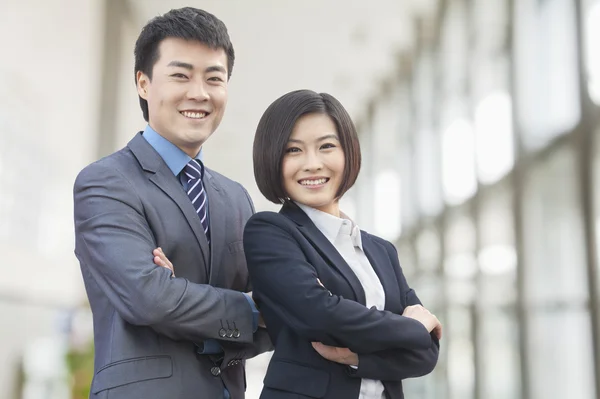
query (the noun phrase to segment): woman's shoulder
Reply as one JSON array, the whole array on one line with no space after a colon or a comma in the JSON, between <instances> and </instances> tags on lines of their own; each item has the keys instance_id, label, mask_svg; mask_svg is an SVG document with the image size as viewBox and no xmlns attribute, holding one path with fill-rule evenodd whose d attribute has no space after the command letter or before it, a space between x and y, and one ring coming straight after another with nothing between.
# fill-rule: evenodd
<instances>
[{"instance_id":1,"label":"woman's shoulder","mask_svg":"<svg viewBox=\"0 0 600 399\"><path fill-rule=\"evenodd\" d=\"M268 225L272 225L280 227L290 227L294 224L291 220L282 214L277 212L267 211L262 211L256 213L251 216L246 225L247 226Z\"/></svg>"},{"instance_id":2,"label":"woman's shoulder","mask_svg":"<svg viewBox=\"0 0 600 399\"><path fill-rule=\"evenodd\" d=\"M389 241L385 239L362 230L362 233L375 243L382 245L389 252L394 252L398 253L394 245Z\"/></svg>"}]
</instances>

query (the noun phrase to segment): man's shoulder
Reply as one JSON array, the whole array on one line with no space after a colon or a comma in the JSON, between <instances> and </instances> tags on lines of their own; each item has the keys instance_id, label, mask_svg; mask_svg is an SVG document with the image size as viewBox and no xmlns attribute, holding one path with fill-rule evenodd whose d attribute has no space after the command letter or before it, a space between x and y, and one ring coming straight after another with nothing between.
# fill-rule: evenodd
<instances>
[{"instance_id":1,"label":"man's shoulder","mask_svg":"<svg viewBox=\"0 0 600 399\"><path fill-rule=\"evenodd\" d=\"M132 153L127 147L121 149L99 159L85 166L77 175L76 182L108 174L115 174L122 175L126 174L128 170L131 170L132 161L134 160Z\"/></svg>"}]
</instances>

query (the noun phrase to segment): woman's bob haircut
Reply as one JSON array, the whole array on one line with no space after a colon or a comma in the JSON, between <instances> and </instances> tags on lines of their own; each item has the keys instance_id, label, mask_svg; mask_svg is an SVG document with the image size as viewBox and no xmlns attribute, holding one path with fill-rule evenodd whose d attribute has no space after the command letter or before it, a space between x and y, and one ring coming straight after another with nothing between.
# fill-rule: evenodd
<instances>
[{"instance_id":1,"label":"woman's bob haircut","mask_svg":"<svg viewBox=\"0 0 600 399\"><path fill-rule=\"evenodd\" d=\"M253 150L254 176L258 187L262 194L271 202L281 204L290 199L284 189L282 174L282 163L288 141L298 119L307 114L316 113L327 114L335 124L345 159L345 166L342 181L336 195L337 200L354 185L360 170L361 162L360 146L356 129L348 113L337 99L326 93L318 93L308 90L298 90L286 94L274 101L267 109L259 121L254 141Z\"/></svg>"}]
</instances>

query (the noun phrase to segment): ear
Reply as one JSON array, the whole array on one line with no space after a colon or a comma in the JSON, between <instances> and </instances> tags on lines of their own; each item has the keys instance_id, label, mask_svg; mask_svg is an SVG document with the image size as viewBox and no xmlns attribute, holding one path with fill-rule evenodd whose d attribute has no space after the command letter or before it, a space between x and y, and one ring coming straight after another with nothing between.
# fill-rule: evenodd
<instances>
[{"instance_id":1,"label":"ear","mask_svg":"<svg viewBox=\"0 0 600 399\"><path fill-rule=\"evenodd\" d=\"M147 100L149 86L150 84L150 79L145 73L141 71L137 71L136 76L137 85L136 83L138 93L140 97L146 100Z\"/></svg>"}]
</instances>

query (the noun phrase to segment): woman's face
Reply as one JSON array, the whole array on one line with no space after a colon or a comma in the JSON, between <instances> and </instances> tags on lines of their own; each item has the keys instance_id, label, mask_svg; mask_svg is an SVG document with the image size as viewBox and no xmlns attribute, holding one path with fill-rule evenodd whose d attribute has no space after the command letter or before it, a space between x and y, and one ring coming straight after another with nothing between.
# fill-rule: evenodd
<instances>
[{"instance_id":1,"label":"woman's face","mask_svg":"<svg viewBox=\"0 0 600 399\"><path fill-rule=\"evenodd\" d=\"M292 200L339 217L339 206L336 196L344 175L345 159L335 124L327 114L321 113L310 113L299 118L295 125L286 147L282 164L283 184L288 197Z\"/></svg>"}]
</instances>

